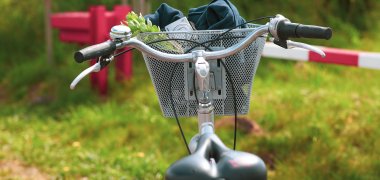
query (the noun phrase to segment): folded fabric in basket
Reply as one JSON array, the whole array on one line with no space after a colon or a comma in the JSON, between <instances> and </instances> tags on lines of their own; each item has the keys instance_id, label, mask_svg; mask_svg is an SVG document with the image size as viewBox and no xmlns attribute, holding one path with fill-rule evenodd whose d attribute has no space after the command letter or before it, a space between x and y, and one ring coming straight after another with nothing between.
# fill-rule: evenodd
<instances>
[{"instance_id":1,"label":"folded fabric in basket","mask_svg":"<svg viewBox=\"0 0 380 180\"><path fill-rule=\"evenodd\" d=\"M182 12L174 8L173 8L165 3L164 3L160 5L160 6L156 11L154 14L149 14L144 16L145 19L149 19L152 23L153 24L159 26L161 30L164 30L166 26L173 22L185 17Z\"/></svg>"},{"instance_id":2,"label":"folded fabric in basket","mask_svg":"<svg viewBox=\"0 0 380 180\"><path fill-rule=\"evenodd\" d=\"M188 20L194 23L195 28L198 30L206 30L227 29L232 28L245 22L245 20L240 16L238 11L236 7L228 0L213 0L210 4L195 8L189 9ZM165 3L163 3L159 7L154 14L145 15L145 19L150 19L154 25L159 26L163 31L167 25L184 17L183 13L177 9L173 8Z\"/></svg>"},{"instance_id":3,"label":"folded fabric in basket","mask_svg":"<svg viewBox=\"0 0 380 180\"><path fill-rule=\"evenodd\" d=\"M213 0L210 4L196 8L189 9L188 19L194 23L196 29L201 30L206 30L226 29L233 28L238 25L245 23L245 20L240 16L238 11L236 7L228 0Z\"/></svg>"}]
</instances>

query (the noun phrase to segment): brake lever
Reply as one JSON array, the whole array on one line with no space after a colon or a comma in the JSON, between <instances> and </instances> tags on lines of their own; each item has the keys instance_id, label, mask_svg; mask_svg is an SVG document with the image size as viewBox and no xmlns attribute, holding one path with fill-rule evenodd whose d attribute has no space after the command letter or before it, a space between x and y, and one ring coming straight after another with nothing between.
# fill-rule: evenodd
<instances>
[{"instance_id":1,"label":"brake lever","mask_svg":"<svg viewBox=\"0 0 380 180\"><path fill-rule=\"evenodd\" d=\"M277 45L286 49L289 49L297 47L300 48L304 49L309 50L318 54L322 57L326 57L326 55L320 48L310 45L303 43L293 41L289 40L283 41L277 41L273 38L269 38L269 41L273 42ZM281 44L278 44L279 43Z\"/></svg>"},{"instance_id":2,"label":"brake lever","mask_svg":"<svg viewBox=\"0 0 380 180\"><path fill-rule=\"evenodd\" d=\"M98 72L110 63L114 58L114 56L110 56L109 58L105 58L99 57L99 60L93 65L83 71L74 79L70 85L70 89L72 89L73 90L76 86L84 77L93 72Z\"/></svg>"},{"instance_id":3,"label":"brake lever","mask_svg":"<svg viewBox=\"0 0 380 180\"><path fill-rule=\"evenodd\" d=\"M93 72L99 72L101 68L100 61L99 61L90 67L81 72L72 82L70 85L70 89L72 89L73 90L76 86L84 77Z\"/></svg>"},{"instance_id":4,"label":"brake lever","mask_svg":"<svg viewBox=\"0 0 380 180\"><path fill-rule=\"evenodd\" d=\"M313 46L303 43L291 41L292 40L287 40L288 49L296 47L306 49L314 52L318 54L322 57L326 57L326 55L320 48Z\"/></svg>"}]
</instances>

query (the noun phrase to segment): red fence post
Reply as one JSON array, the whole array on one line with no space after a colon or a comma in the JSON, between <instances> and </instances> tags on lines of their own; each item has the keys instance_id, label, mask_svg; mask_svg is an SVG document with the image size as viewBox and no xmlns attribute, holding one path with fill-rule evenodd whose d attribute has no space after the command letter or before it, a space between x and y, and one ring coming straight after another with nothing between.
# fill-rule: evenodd
<instances>
[{"instance_id":1,"label":"red fence post","mask_svg":"<svg viewBox=\"0 0 380 180\"><path fill-rule=\"evenodd\" d=\"M51 18L52 26L60 30L59 35L62 42L75 43L90 45L103 42L109 39L109 31L111 27L118 24L126 18L127 13L131 11L131 7L124 5L120 6L115 6L114 11L108 12L104 6L92 6L89 8L89 12L75 12L55 13ZM119 81L132 78L132 53L130 52L117 57L116 66L116 79ZM107 95L107 78L108 70L106 68L97 73L91 73L90 78L92 87L98 91L102 95ZM91 61L91 65L95 63L96 59Z\"/></svg>"},{"instance_id":2,"label":"red fence post","mask_svg":"<svg viewBox=\"0 0 380 180\"><path fill-rule=\"evenodd\" d=\"M106 14L106 10L105 6L91 6L90 9L90 33L92 44L94 44L103 42L109 38L107 36L109 31L107 24ZM106 95L107 93L107 78L108 70L109 69L105 68L104 69L97 73L91 73L91 85L98 90L101 95ZM91 65L95 64L96 63L96 59L95 59L91 61Z\"/></svg>"},{"instance_id":3,"label":"red fence post","mask_svg":"<svg viewBox=\"0 0 380 180\"><path fill-rule=\"evenodd\" d=\"M127 79L131 79L132 75L132 52L127 52L129 53L125 53L117 58L115 65L116 65L116 80L121 81ZM115 21L115 25L121 23L119 22L124 21L126 20L126 16L128 12L132 11L131 7L129 6L123 5L125 6L115 6L114 9Z\"/></svg>"}]
</instances>

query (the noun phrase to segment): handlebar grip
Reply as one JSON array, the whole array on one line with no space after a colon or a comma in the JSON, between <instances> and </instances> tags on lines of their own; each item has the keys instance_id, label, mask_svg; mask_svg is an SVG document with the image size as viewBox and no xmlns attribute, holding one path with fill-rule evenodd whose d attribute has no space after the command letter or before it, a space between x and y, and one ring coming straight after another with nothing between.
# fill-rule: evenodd
<instances>
[{"instance_id":1,"label":"handlebar grip","mask_svg":"<svg viewBox=\"0 0 380 180\"><path fill-rule=\"evenodd\" d=\"M294 23L291 23L283 21L278 24L277 29L278 34L279 38L283 39L287 39L291 37L298 38L307 38L324 39L329 40L332 36L332 31L330 27L325 27L310 25L306 25Z\"/></svg>"},{"instance_id":2,"label":"handlebar grip","mask_svg":"<svg viewBox=\"0 0 380 180\"><path fill-rule=\"evenodd\" d=\"M114 51L116 50L116 42L114 42L110 40L107 41L102 43L87 47L79 51L75 52L74 57L75 61L79 63L81 63L87 60L110 54Z\"/></svg>"}]
</instances>

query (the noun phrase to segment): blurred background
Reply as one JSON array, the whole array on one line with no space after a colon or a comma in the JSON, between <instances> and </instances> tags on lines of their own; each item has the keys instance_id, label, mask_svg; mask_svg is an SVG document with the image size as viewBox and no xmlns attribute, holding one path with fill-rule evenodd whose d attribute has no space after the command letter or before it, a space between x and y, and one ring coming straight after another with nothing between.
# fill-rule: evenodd
<instances>
[{"instance_id":1,"label":"blurred background","mask_svg":"<svg viewBox=\"0 0 380 180\"><path fill-rule=\"evenodd\" d=\"M45 0L1 0L0 5L0 68L0 171L0 179L49 179L53 178L86 179L122 178L127 179L163 179L166 168L173 162L187 153L180 137L175 120L163 118L147 69L139 52L133 52L133 78L118 84L111 77L116 76L111 65L108 95L102 97L91 88L88 78L84 79L74 91L69 90L70 81L89 64L75 64L72 53L84 46L60 42L57 29L52 31L52 55L49 61L46 51ZM257 154L266 161L269 179L380 179L380 173L380 83L380 71L343 66L262 58L253 85L250 112L243 118L255 127L251 129L239 129L237 149ZM301 40L316 45L364 51L380 52L380 22L380 0L321 0L307 1L285 0L231 0L246 20L269 15L282 14L295 22L333 27L332 40ZM91 5L105 5L110 11L116 5L124 3L133 6L135 12L150 13L164 2L187 13L189 8L205 5L210 1L190 0L159 0L131 1L113 0L57 1L51 0L51 13L71 11L87 11ZM218 134L227 146L231 147L233 142L233 129L228 120L218 116L216 121L224 122L217 129ZM196 118L180 118L188 140L197 132Z\"/></svg>"}]
</instances>

